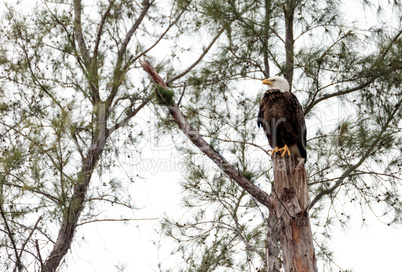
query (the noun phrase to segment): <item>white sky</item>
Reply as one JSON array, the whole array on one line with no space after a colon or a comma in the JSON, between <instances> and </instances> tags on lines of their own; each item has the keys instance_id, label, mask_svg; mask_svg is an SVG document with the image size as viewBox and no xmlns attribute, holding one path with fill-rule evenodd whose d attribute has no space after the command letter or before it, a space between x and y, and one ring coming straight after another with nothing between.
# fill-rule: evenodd
<instances>
[{"instance_id":1,"label":"white sky","mask_svg":"<svg viewBox=\"0 0 402 272\"><path fill-rule=\"evenodd\" d=\"M67 256L67 267L61 271L74 272L72 271L102 272L117 271L113 265L126 264L126 271L159 271L156 266L159 260L168 267L173 267L181 262L180 256L173 257L169 255L169 246L165 244L160 252L153 243L161 237L154 231L159 229L159 220L132 222L124 226L118 223L106 223L90 224L81 228L77 233L72 249L72 253ZM335 228L332 232L332 239L327 246L334 251L334 262L343 269L353 268L354 272L400 271L401 265L401 255L402 233L400 228L386 226L368 213L365 220L370 227L362 227L360 213L356 209L356 215L351 221L349 227L345 230L339 230ZM137 183L132 190L137 206L146 208L134 212L136 218L161 218L165 213L174 218L180 219L186 211L180 207L181 190L178 183L183 178L172 163L172 170L158 171L155 175L151 174L153 169L150 163L144 163L143 171L138 168L133 171L139 171L140 175L145 176L145 180ZM163 165L169 160L180 160L180 157L173 148L169 150L157 150L149 144L143 152L143 160L150 160L155 165ZM319 271L325 271L323 265L319 263ZM80 240L84 233L85 241Z\"/></svg>"},{"instance_id":2,"label":"white sky","mask_svg":"<svg viewBox=\"0 0 402 272\"><path fill-rule=\"evenodd\" d=\"M172 268L181 259L169 256L169 247L165 245L162 250L158 251L157 246L152 242L157 242L160 237L155 231L159 228L160 220L137 221L124 224L108 222L84 225L77 232L72 247L66 258L66 263L60 271L73 272L73 271L102 272L117 271L116 265L126 265L126 271L158 271L157 266L158 260ZM353 268L354 272L401 271L402 233L401 228L389 227L380 223L374 217L366 216L369 227L362 227L359 214L351 222L350 227L346 231L334 230L332 234L333 238L329 246L334 252L334 262L343 269ZM134 218L161 218L165 213L179 219L184 211L180 206L180 191L179 182L182 178L175 163L168 165L172 160L177 162L180 156L173 148L169 149L155 147L153 142L145 146L140 166L131 170L137 172L146 179L136 182L131 190L137 205L140 209L134 212ZM352 7L352 2L348 2L350 19L367 20L364 18L360 18L355 11L357 6ZM320 263L318 271L325 271ZM163 166L164 170L157 170ZM154 116L147 116L148 119Z\"/></svg>"},{"instance_id":3,"label":"white sky","mask_svg":"<svg viewBox=\"0 0 402 272\"><path fill-rule=\"evenodd\" d=\"M72 249L72 253L68 255L67 260L68 265L61 271L88 271L101 272L116 271L113 265L125 264L128 268L124 271L158 271L157 266L158 260L172 268L181 261L179 256L175 257L169 256L169 246L165 245L160 252L152 242L157 242L160 237L155 231L159 228L159 220L132 222L126 225L118 223L106 223L90 224L83 227L78 231ZM402 251L400 246L402 242L402 233L400 228L390 227L380 223L371 215L366 216L366 221L370 227L362 227L360 214L356 211L356 217L351 220L349 228L345 231L334 229L332 233L333 238L327 246L334 251L334 262L343 269L353 268L354 272L400 271L401 263L400 258ZM185 211L180 206L180 189L178 183L182 178L177 171L160 171L155 175L151 175L148 167L144 168L145 172L139 172L148 179L139 182L132 189L137 205L145 208L134 212L136 218L161 218L165 213L179 220ZM156 151L143 151L144 159L153 160L157 155L159 159L154 159L155 165L162 163L172 158L178 156L174 150ZM323 269L322 264L319 263L319 271L329 271ZM81 236L85 236L85 241L81 240Z\"/></svg>"}]
</instances>

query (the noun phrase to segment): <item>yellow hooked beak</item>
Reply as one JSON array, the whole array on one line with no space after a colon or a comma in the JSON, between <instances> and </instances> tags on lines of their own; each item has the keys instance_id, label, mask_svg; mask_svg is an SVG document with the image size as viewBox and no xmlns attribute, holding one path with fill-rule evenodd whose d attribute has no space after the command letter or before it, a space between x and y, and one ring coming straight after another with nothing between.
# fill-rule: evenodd
<instances>
[{"instance_id":1,"label":"yellow hooked beak","mask_svg":"<svg viewBox=\"0 0 402 272\"><path fill-rule=\"evenodd\" d=\"M264 79L262 82L262 84L271 85L274 83L272 81L268 79Z\"/></svg>"}]
</instances>

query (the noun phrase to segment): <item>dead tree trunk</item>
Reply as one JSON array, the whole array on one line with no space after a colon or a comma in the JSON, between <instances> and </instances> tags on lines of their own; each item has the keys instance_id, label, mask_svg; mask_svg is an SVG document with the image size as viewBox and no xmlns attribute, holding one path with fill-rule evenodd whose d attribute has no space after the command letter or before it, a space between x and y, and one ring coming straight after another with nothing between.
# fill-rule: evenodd
<instances>
[{"instance_id":1,"label":"dead tree trunk","mask_svg":"<svg viewBox=\"0 0 402 272\"><path fill-rule=\"evenodd\" d=\"M274 179L273 190L271 196L271 200L274 207L274 214L278 221L279 229L279 239L281 247L285 272L313 272L317 271L315 254L309 217L307 211L309 202L306 175L303 161L297 165L293 164L290 157L286 158L282 158L276 155L273 160L274 170Z\"/></svg>"},{"instance_id":2,"label":"dead tree trunk","mask_svg":"<svg viewBox=\"0 0 402 272\"><path fill-rule=\"evenodd\" d=\"M267 265L266 272L281 272L281 267L279 235L280 232L279 227L278 220L275 213L271 209L267 221L268 228L267 229L267 233L266 256L266 261Z\"/></svg>"},{"instance_id":3,"label":"dead tree trunk","mask_svg":"<svg viewBox=\"0 0 402 272\"><path fill-rule=\"evenodd\" d=\"M275 179L272 193L270 196L246 178L221 155L211 148L198 132L189 124L177 105L174 103L165 103L168 109L178 126L189 139L206 155L213 161L231 178L235 181L262 204L267 207L274 216L270 215L268 224L271 227L267 244L267 268L269 272L279 271L278 254L279 256L277 237L279 237L283 257L285 266L285 272L316 272L316 259L314 251L312 236L307 210L308 204L308 196L306 174L303 163L294 167L290 158L284 160L279 157L274 157L274 173ZM150 63L146 61L139 62L144 69L151 77L156 84L166 89L166 84ZM159 92L156 93L163 98Z\"/></svg>"}]
</instances>

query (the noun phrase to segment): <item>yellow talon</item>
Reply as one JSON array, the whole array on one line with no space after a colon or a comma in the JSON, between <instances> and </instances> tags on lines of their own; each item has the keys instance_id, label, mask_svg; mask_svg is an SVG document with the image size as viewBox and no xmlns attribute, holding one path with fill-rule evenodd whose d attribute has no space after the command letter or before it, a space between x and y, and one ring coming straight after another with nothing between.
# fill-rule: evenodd
<instances>
[{"instance_id":1,"label":"yellow talon","mask_svg":"<svg viewBox=\"0 0 402 272\"><path fill-rule=\"evenodd\" d=\"M272 158L275 153L279 153L282 152L281 157L284 157L287 152L288 157L289 155L290 157L290 151L287 145L285 143L285 146L281 148L280 149L277 145L274 150L269 150L267 151L271 151L271 156Z\"/></svg>"},{"instance_id":2,"label":"yellow talon","mask_svg":"<svg viewBox=\"0 0 402 272\"><path fill-rule=\"evenodd\" d=\"M288 156L292 155L290 153L290 151L287 145L285 144L286 145L282 148L279 148L278 151L279 152L283 151L282 155L280 156L284 157L284 156L287 152Z\"/></svg>"},{"instance_id":3,"label":"yellow talon","mask_svg":"<svg viewBox=\"0 0 402 272\"><path fill-rule=\"evenodd\" d=\"M276 153L280 151L278 147L276 145L275 149L271 150L267 150L270 151L271 151L271 157L273 157L274 153Z\"/></svg>"}]
</instances>

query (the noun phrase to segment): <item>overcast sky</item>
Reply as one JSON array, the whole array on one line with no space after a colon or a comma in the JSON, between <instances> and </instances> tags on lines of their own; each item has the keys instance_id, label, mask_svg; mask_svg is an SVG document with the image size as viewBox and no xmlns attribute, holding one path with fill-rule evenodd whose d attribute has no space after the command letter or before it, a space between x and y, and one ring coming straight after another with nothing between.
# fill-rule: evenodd
<instances>
[{"instance_id":1,"label":"overcast sky","mask_svg":"<svg viewBox=\"0 0 402 272\"><path fill-rule=\"evenodd\" d=\"M132 217L145 220L129 222L124 224L107 222L83 225L77 232L72 248L67 255L65 263L61 271L73 272L80 271L93 272L104 272L117 271L116 267L127 268L123 271L158 271L157 266L158 262L162 262L168 268L172 268L181 261L179 257L172 257L169 253L171 247L165 243L159 250L157 245L161 237L155 230L159 229L160 219L165 213L174 218L181 218L185 211L181 207L181 199L179 183L182 178L180 171L180 157L174 148L155 146L155 142L149 140L144 146L144 150L141 157L131 156L133 166L124 170L138 172L143 178L136 181L131 189L133 197L139 209L133 212ZM334 262L343 269L353 268L355 272L401 271L402 241L402 232L400 228L382 224L373 216L367 216L366 221L369 227L362 227L360 214L356 212L356 217L351 220L350 227L345 230L333 230L333 238L329 246L334 252ZM358 6L351 4L349 0L345 10L351 19L366 22L367 18L359 17ZM144 111L142 118L147 119L157 118L149 111ZM118 169L113 173L124 178L125 172ZM318 271L325 271L320 263ZM0 8L4 9L3 3Z\"/></svg>"}]
</instances>

